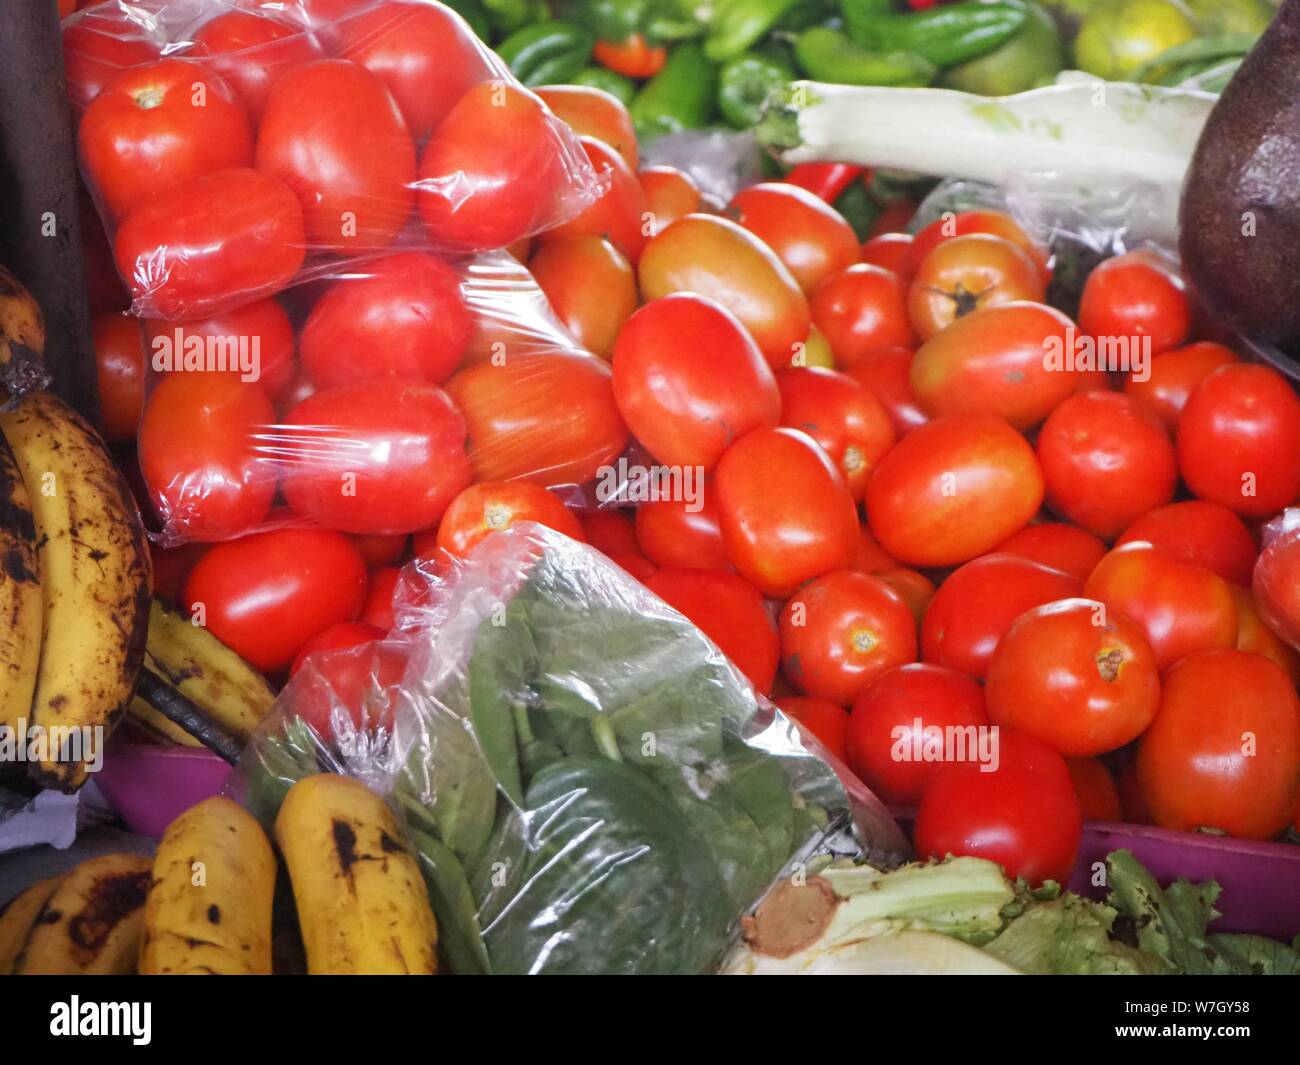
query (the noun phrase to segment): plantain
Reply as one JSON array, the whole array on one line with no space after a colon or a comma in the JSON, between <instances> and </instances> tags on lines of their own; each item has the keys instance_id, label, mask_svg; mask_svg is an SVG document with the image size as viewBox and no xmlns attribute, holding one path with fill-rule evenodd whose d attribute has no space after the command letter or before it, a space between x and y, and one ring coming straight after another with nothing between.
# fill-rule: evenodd
<instances>
[{"instance_id":1,"label":"plantain","mask_svg":"<svg viewBox=\"0 0 1300 1065\"><path fill-rule=\"evenodd\" d=\"M353 778L328 773L305 777L291 788L275 821L275 836L289 872L310 974L431 974L437 971L437 928L418 864L402 840L393 813L380 797Z\"/></svg>"},{"instance_id":2,"label":"plantain","mask_svg":"<svg viewBox=\"0 0 1300 1065\"><path fill-rule=\"evenodd\" d=\"M150 882L151 858L142 855L115 853L86 860L67 873L43 906L18 957L13 972L20 975L126 975L136 971L144 923L144 906Z\"/></svg>"},{"instance_id":3,"label":"plantain","mask_svg":"<svg viewBox=\"0 0 1300 1065\"><path fill-rule=\"evenodd\" d=\"M14 456L4 439L0 436L0 726L18 730L20 721L29 718L38 670L42 631L43 608L34 522L27 488Z\"/></svg>"},{"instance_id":4,"label":"plantain","mask_svg":"<svg viewBox=\"0 0 1300 1065\"><path fill-rule=\"evenodd\" d=\"M27 394L14 409L0 414L0 428L12 449L28 489L35 526L43 603L42 636L31 721L48 741L28 763L28 773L44 786L73 792L85 782L89 759L101 752L103 740L129 704L145 650L152 570L142 522L129 488L94 430L69 406L46 391ZM76 729L82 743L70 747L68 729Z\"/></svg>"},{"instance_id":5,"label":"plantain","mask_svg":"<svg viewBox=\"0 0 1300 1065\"><path fill-rule=\"evenodd\" d=\"M65 878L61 875L41 880L30 886L9 902L0 912L0 975L9 975L13 973L16 960L26 944L33 927L51 897Z\"/></svg>"},{"instance_id":6,"label":"plantain","mask_svg":"<svg viewBox=\"0 0 1300 1065\"><path fill-rule=\"evenodd\" d=\"M161 838L153 864L153 879L145 907L143 944L139 970L143 974L269 975L272 971L271 935L276 863L270 843L258 822L239 805L219 795L198 803L174 820Z\"/></svg>"},{"instance_id":7,"label":"plantain","mask_svg":"<svg viewBox=\"0 0 1300 1065\"><path fill-rule=\"evenodd\" d=\"M131 723L154 739L192 748L202 748L204 744L172 721L137 694L128 706L127 715Z\"/></svg>"},{"instance_id":8,"label":"plantain","mask_svg":"<svg viewBox=\"0 0 1300 1065\"><path fill-rule=\"evenodd\" d=\"M19 281L7 270L0 266L0 395L20 396L42 385L46 379L42 360L45 338L43 315L37 302Z\"/></svg>"}]
</instances>

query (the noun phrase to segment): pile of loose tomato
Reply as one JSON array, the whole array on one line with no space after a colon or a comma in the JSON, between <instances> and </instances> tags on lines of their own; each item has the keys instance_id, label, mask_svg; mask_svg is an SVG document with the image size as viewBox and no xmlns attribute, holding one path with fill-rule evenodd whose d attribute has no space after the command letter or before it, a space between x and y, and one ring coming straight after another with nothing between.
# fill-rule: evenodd
<instances>
[{"instance_id":1,"label":"pile of loose tomato","mask_svg":"<svg viewBox=\"0 0 1300 1065\"><path fill-rule=\"evenodd\" d=\"M535 520L593 546L698 624L749 678L890 803L915 807L918 852L986 854L1032 880L1069 875L1084 818L1213 829L1256 840L1278 836L1300 812L1300 656L1279 634L1297 604L1252 592L1261 523L1300 499L1300 398L1276 370L1242 361L1198 315L1175 271L1155 252L1130 252L1104 261L1086 280L1076 321L1046 304L1051 258L1010 216L985 209L944 216L916 233L878 233L861 246L846 221L809 191L778 181L743 189L725 207L710 203L685 172L642 165L627 109L599 89L560 86L538 94L578 135L609 190L570 222L513 247L582 351L512 354L507 336L479 337L494 357L435 360L448 376L411 380L397 307L383 293L318 297L346 301L331 329L370 330L348 402L318 405L299 419L365 442L375 468L350 502L336 503L339 468L282 488L283 502L323 527L281 529L156 552L159 592L195 610L218 636L272 676L295 671L314 648L375 644L394 625L392 594L404 561L463 555L492 531ZM183 461L212 471L215 523L241 504L240 423L249 398L242 382L187 384L182 373L164 386L211 390L200 403L168 405L165 432L141 434L142 465ZM555 488L587 483L626 449L643 463L704 471L702 495L588 510ZM134 425L141 390L105 323L97 350L109 424ZM446 425L411 463L455 471L434 499L386 468L388 447ZM914 756L946 729L997 727L996 761ZM1126 374L1074 361L1080 340L1132 340L1151 360ZM294 401L312 404L311 332L297 325L284 340ZM342 374L349 349L331 337L318 363ZM391 403L394 386L413 390L410 408Z\"/></svg>"}]
</instances>

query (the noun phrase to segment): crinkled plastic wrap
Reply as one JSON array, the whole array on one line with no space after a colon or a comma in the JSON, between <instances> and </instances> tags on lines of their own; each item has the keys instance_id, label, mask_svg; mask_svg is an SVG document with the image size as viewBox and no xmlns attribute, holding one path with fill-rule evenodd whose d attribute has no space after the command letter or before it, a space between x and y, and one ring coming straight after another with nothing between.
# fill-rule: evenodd
<instances>
[{"instance_id":1,"label":"crinkled plastic wrap","mask_svg":"<svg viewBox=\"0 0 1300 1065\"><path fill-rule=\"evenodd\" d=\"M293 781L321 769L354 775L388 798L404 819L426 877L448 966L456 973L698 973L713 970L744 914L772 884L818 854L896 857L905 845L878 803L855 825L850 802L835 772L695 627L594 550L532 524L488 536L467 559L435 573L408 566L399 592L398 629L387 644L312 655L288 686L232 777L230 791L269 825Z\"/></svg>"},{"instance_id":2,"label":"crinkled plastic wrap","mask_svg":"<svg viewBox=\"0 0 1300 1065\"><path fill-rule=\"evenodd\" d=\"M298 282L336 272L359 259L395 250L433 250L464 255L503 247L566 222L599 197L610 179L593 168L576 136L521 84L451 8L428 0L118 0L85 9L64 21L64 42L70 96L77 113L80 168L113 243L115 261L138 316L173 320L205 318L272 295Z\"/></svg>"},{"instance_id":3,"label":"crinkled plastic wrap","mask_svg":"<svg viewBox=\"0 0 1300 1065\"><path fill-rule=\"evenodd\" d=\"M1252 589L1261 613L1272 631L1293 647L1300 651L1300 508L1290 508L1263 525L1262 534L1263 545L1253 573Z\"/></svg>"}]
</instances>

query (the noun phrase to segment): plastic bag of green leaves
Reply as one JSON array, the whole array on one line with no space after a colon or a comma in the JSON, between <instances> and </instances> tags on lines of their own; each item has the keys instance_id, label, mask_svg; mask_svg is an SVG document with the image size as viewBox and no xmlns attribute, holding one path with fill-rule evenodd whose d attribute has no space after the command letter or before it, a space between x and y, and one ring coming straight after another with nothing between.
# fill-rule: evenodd
<instances>
[{"instance_id":1,"label":"plastic bag of green leaves","mask_svg":"<svg viewBox=\"0 0 1300 1065\"><path fill-rule=\"evenodd\" d=\"M530 523L488 536L463 562L404 570L397 598L399 631L382 644L312 655L289 684L232 778L231 791L268 823L294 779L324 769L352 774L387 796L402 817L425 873L447 968L456 973L703 973L715 970L748 913L775 882L819 855L896 861L906 846L891 818L866 794L851 801L832 766L791 723L760 696L701 632L597 551Z\"/></svg>"}]
</instances>

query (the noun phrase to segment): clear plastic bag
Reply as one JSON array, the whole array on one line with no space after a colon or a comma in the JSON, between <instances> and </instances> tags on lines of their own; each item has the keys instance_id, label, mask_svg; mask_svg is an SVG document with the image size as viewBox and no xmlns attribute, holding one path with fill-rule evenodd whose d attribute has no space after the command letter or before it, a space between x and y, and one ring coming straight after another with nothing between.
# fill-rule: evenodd
<instances>
[{"instance_id":1,"label":"clear plastic bag","mask_svg":"<svg viewBox=\"0 0 1300 1065\"><path fill-rule=\"evenodd\" d=\"M1265 524L1262 530L1263 545L1254 569L1252 588L1258 608L1272 631L1294 648L1300 651L1300 509L1290 508Z\"/></svg>"},{"instance_id":2,"label":"clear plastic bag","mask_svg":"<svg viewBox=\"0 0 1300 1065\"><path fill-rule=\"evenodd\" d=\"M388 797L405 821L426 877L448 966L457 973L694 973L712 970L745 914L774 882L821 853L896 860L906 845L879 803L855 808L832 768L793 724L760 696L695 627L594 550L536 525L521 525L489 537L463 562L405 569L398 597L398 628L389 642L311 656L284 691L232 777L230 791L269 825L292 782L319 770L348 773Z\"/></svg>"},{"instance_id":3,"label":"clear plastic bag","mask_svg":"<svg viewBox=\"0 0 1300 1065\"><path fill-rule=\"evenodd\" d=\"M78 135L81 171L113 243L116 263L138 316L178 321L205 318L272 295L295 283L336 273L358 259L398 250L433 250L464 255L506 246L570 220L601 195L610 178L595 171L576 136L481 43L458 14L433 0L118 0L85 9L64 22L70 97L80 111Z\"/></svg>"}]
</instances>

